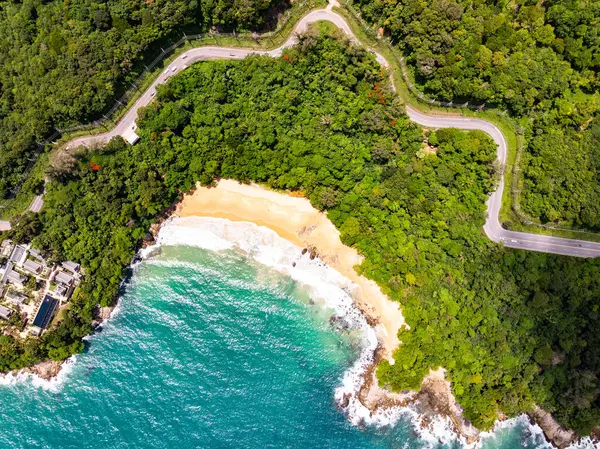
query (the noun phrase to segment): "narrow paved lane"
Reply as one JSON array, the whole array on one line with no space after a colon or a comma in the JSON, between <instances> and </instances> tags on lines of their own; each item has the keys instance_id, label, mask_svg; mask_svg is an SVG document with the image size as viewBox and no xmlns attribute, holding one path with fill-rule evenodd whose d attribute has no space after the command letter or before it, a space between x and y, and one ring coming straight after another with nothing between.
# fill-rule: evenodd
<instances>
[{"instance_id":1,"label":"narrow paved lane","mask_svg":"<svg viewBox=\"0 0 600 449\"><path fill-rule=\"evenodd\" d=\"M253 54L280 57L284 49L298 43L297 35L305 32L310 24L320 21L329 21L345 32L353 41L360 43L343 17L332 11L332 7L336 4L335 0L330 0L329 6L325 9L312 11L299 21L289 39L280 47L274 50L266 51L209 46L192 49L181 55L167 67L149 88L141 96L112 130L103 134L77 138L67 143L65 148L74 148L80 146L90 147L103 144L116 136L123 136L127 131L136 129L135 123L139 109L148 105L155 95L157 86L166 82L169 78L197 61L216 59L241 59ZM496 191L491 194L487 204L488 208L488 216L484 229L488 237L495 242L500 242L509 247L550 253L583 257L600 257L600 243L560 238L543 235L509 231L502 228L498 219L502 201L502 195L504 187L504 177L503 177ZM466 130L482 130L491 136L498 146L498 159L502 167L506 166L507 148L506 141L500 130L494 125L482 119L449 116L427 115L407 106L407 114L411 120L423 126L433 128L444 128L451 127ZM389 65L381 54L373 52L378 62L385 67Z\"/></svg>"},{"instance_id":2,"label":"narrow paved lane","mask_svg":"<svg viewBox=\"0 0 600 449\"><path fill-rule=\"evenodd\" d=\"M31 212L38 213L41 209L43 205L43 195L37 195L33 200L31 204L29 209Z\"/></svg>"},{"instance_id":3,"label":"narrow paved lane","mask_svg":"<svg viewBox=\"0 0 600 449\"><path fill-rule=\"evenodd\" d=\"M35 197L32 201L28 210L35 213L38 213L41 209L43 205L43 195L41 194ZM0 231L10 230L11 226L10 221L0 221Z\"/></svg>"},{"instance_id":4,"label":"narrow paved lane","mask_svg":"<svg viewBox=\"0 0 600 449\"><path fill-rule=\"evenodd\" d=\"M484 229L488 237L495 242L501 242L508 247L558 254L582 257L600 257L600 243L554 237L551 236L504 230L499 221L499 215L502 203L502 197L504 189L504 177L502 177L497 190L491 194L487 204L488 215ZM425 127L434 128L455 128L467 130L481 130L489 134L498 146L497 157L502 167L506 167L507 145L503 134L496 126L482 119L446 116L426 115L410 107L407 107L407 114L411 120Z\"/></svg>"}]
</instances>

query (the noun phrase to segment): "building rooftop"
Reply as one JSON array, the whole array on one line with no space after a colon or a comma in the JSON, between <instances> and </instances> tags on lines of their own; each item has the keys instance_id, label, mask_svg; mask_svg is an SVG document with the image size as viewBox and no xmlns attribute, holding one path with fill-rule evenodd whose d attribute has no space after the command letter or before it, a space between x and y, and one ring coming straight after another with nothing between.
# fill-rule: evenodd
<instances>
[{"instance_id":1,"label":"building rooftop","mask_svg":"<svg viewBox=\"0 0 600 449\"><path fill-rule=\"evenodd\" d=\"M13 245L11 240L4 240L0 245L1 255L9 257L13 248Z\"/></svg>"},{"instance_id":2,"label":"building rooftop","mask_svg":"<svg viewBox=\"0 0 600 449\"><path fill-rule=\"evenodd\" d=\"M27 298L28 297L17 292L11 291L6 294L5 298L10 302L16 305L19 304L23 304L24 302Z\"/></svg>"},{"instance_id":3,"label":"building rooftop","mask_svg":"<svg viewBox=\"0 0 600 449\"><path fill-rule=\"evenodd\" d=\"M80 265L74 262L70 261L66 261L61 264L63 268L64 268L74 273L78 273L80 270Z\"/></svg>"},{"instance_id":4,"label":"building rooftop","mask_svg":"<svg viewBox=\"0 0 600 449\"><path fill-rule=\"evenodd\" d=\"M68 291L68 287L67 286L63 284L59 284L56 288L55 293L62 296L65 296Z\"/></svg>"},{"instance_id":5,"label":"building rooftop","mask_svg":"<svg viewBox=\"0 0 600 449\"><path fill-rule=\"evenodd\" d=\"M19 262L22 258L24 255L26 250L23 246L17 245L14 249L10 258L11 261L15 262Z\"/></svg>"},{"instance_id":6,"label":"building rooftop","mask_svg":"<svg viewBox=\"0 0 600 449\"><path fill-rule=\"evenodd\" d=\"M41 261L45 260L44 259L40 252L37 250L32 248L30 249L29 250L29 254L37 259Z\"/></svg>"},{"instance_id":7,"label":"building rooftop","mask_svg":"<svg viewBox=\"0 0 600 449\"><path fill-rule=\"evenodd\" d=\"M3 306L0 306L0 318L7 319L9 318L12 313L12 310L7 308Z\"/></svg>"},{"instance_id":8,"label":"building rooftop","mask_svg":"<svg viewBox=\"0 0 600 449\"><path fill-rule=\"evenodd\" d=\"M43 329L47 327L51 320L58 306L59 301L55 299L48 295L47 294L41 304L37 314L32 324Z\"/></svg>"},{"instance_id":9,"label":"building rooftop","mask_svg":"<svg viewBox=\"0 0 600 449\"><path fill-rule=\"evenodd\" d=\"M11 270L7 275L7 279L13 282L18 284L22 284L25 280L25 278L14 270Z\"/></svg>"},{"instance_id":10,"label":"building rooftop","mask_svg":"<svg viewBox=\"0 0 600 449\"><path fill-rule=\"evenodd\" d=\"M69 274L65 272L61 271L56 274L55 279L54 277L55 282L65 284L69 286L72 284L75 279Z\"/></svg>"},{"instance_id":11,"label":"building rooftop","mask_svg":"<svg viewBox=\"0 0 600 449\"><path fill-rule=\"evenodd\" d=\"M39 274L42 270L42 265L36 262L30 260L26 260L23 265L23 268L28 271L35 274Z\"/></svg>"},{"instance_id":12,"label":"building rooftop","mask_svg":"<svg viewBox=\"0 0 600 449\"><path fill-rule=\"evenodd\" d=\"M123 134L123 137L127 143L128 142L131 145L133 145L141 138L136 134L135 129L135 124L132 128L128 128Z\"/></svg>"}]
</instances>

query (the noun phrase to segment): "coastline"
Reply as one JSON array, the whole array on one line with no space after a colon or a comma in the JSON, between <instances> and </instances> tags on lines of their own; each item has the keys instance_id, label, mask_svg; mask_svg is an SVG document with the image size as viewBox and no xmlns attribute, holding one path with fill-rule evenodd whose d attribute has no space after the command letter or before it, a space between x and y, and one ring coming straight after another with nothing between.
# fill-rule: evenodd
<instances>
[{"instance_id":1,"label":"coastline","mask_svg":"<svg viewBox=\"0 0 600 449\"><path fill-rule=\"evenodd\" d=\"M344 277L352 282L356 287L352 294L357 306L376 330L382 357L393 363L392 352L399 345L398 332L400 328L406 325L399 304L388 299L376 283L358 274L354 268L362 262L362 258L355 249L346 246L341 242L338 231L325 214L313 208L307 199L278 193L256 185L244 185L232 180L221 180L217 187L209 188L198 186L194 192L185 196L174 214L181 218L197 216L224 219L234 222L248 222L268 228L277 233L280 237L310 253L312 258L317 257Z\"/></svg>"},{"instance_id":2,"label":"coastline","mask_svg":"<svg viewBox=\"0 0 600 449\"><path fill-rule=\"evenodd\" d=\"M441 367L431 371L424 379L419 392L412 391L392 392L379 386L376 377L376 368L381 360L386 359L393 364L392 352L400 343L397 332L406 325L399 303L390 300L376 283L358 274L354 268L362 262L362 258L355 249L341 243L339 232L323 212L316 210L306 198L277 192L255 184L242 184L234 180L225 179L219 181L216 187L203 187L198 185L194 191L185 195L171 216L165 219L183 219L197 217L220 219L236 223L250 223L270 229L283 239L307 252L311 258L318 258L354 284L355 288L351 293L355 305L375 331L378 343L367 365L360 374L361 382L354 398L350 399L347 393L337 398L339 407L349 416L352 400L357 400L377 421L393 410L401 408L414 414L415 421L420 429L440 436L432 429L444 421L442 426L451 431L469 447L476 445L487 432L483 433L474 427L463 415L463 411L452 394L450 382L445 379L445 370ZM536 407L536 412L508 420L500 415L497 424L506 425L527 418L533 426L543 433L550 444L561 449L583 441L576 433L564 429L552 419L550 414ZM162 224L153 227L152 232L156 239ZM362 424L360 420L353 421Z\"/></svg>"},{"instance_id":3,"label":"coastline","mask_svg":"<svg viewBox=\"0 0 600 449\"><path fill-rule=\"evenodd\" d=\"M338 405L356 424L365 418L356 408L364 408L375 422L385 422L384 416L393 414L396 409L409 407L418 417L417 424L423 431L441 416L445 421L445 428L451 427L453 432L468 445L478 442L480 433L463 417L462 412L451 392L450 383L445 378L443 369L432 370L423 382L421 391L391 392L379 386L376 377L376 369L380 361L385 359L393 363L392 353L399 344L398 331L406 325L399 303L390 300L375 282L358 274L354 268L362 262L362 258L355 249L341 243L339 232L323 212L316 210L306 198L279 193L254 184L245 185L233 180L221 180L216 187L197 187L192 193L185 195L172 216L174 220L183 223L195 217L218 219L236 223L250 223L270 229L283 239L300 248L312 258L317 258L351 282L354 287L350 293L355 305L371 327L375 330L377 341L368 360L362 357L367 366L351 368L355 375L359 372L360 381L355 396L347 392L336 394ZM157 237L158 227L154 227L153 234Z\"/></svg>"},{"instance_id":4,"label":"coastline","mask_svg":"<svg viewBox=\"0 0 600 449\"><path fill-rule=\"evenodd\" d=\"M51 389L57 387L65 378L70 370L66 368L72 366L76 361L78 355L74 355L66 359L58 361L54 360L43 360L29 367L13 370L0 376L0 383L10 384L28 378L32 378L35 384L42 387ZM93 333L83 339L85 340L95 334L97 330L107 323L114 313L118 308L119 304L118 301L114 306L98 307L96 315L92 323Z\"/></svg>"},{"instance_id":5,"label":"coastline","mask_svg":"<svg viewBox=\"0 0 600 449\"><path fill-rule=\"evenodd\" d=\"M386 359L393 363L392 352L401 343L397 336L398 330L405 324L399 303L391 301L381 290L377 284L359 275L354 268L363 260L355 249L345 246L340 240L338 231L325 214L313 208L306 198L277 192L254 184L245 185L232 180L221 180L217 187L208 188L199 186L163 212L158 222L153 225L144 239L143 249L133 258L132 268L159 246L168 227L193 231L183 237L192 238L206 226L202 222L198 228L191 222L184 224L186 219L215 219L215 221L266 228L302 253L302 258L332 269L353 285L345 289L359 313L377 337L374 345L368 344L355 364L343 378L344 385L336 390L335 398L338 406L354 425L393 425L401 415L410 417L418 434L430 443L448 442L448 438L461 442L463 447L479 447L482 440L498 429L528 420L533 432L543 433L547 441L560 449L570 447L581 449L594 446L596 439L581 438L573 432L561 428L551 415L537 407L534 412L507 420L500 415L492 432L480 432L463 416L462 409L453 396L450 382L445 379L445 370L440 367L424 378L420 391L403 391L398 393L379 387L376 376L376 368L381 360ZM38 387L55 391L64 382L76 361L77 355L63 361L43 361L31 367L10 372L0 378L0 384L11 384L29 379ZM93 323L94 329L101 327L119 310L120 300L114 306L98 308ZM185 240L174 244L192 244Z\"/></svg>"}]
</instances>

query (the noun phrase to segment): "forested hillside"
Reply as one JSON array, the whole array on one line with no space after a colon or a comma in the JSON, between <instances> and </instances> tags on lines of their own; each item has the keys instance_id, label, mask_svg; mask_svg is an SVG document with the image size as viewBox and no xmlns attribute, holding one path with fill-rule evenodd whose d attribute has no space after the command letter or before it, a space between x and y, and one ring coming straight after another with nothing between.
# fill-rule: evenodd
<instances>
[{"instance_id":1,"label":"forested hillside","mask_svg":"<svg viewBox=\"0 0 600 449\"><path fill-rule=\"evenodd\" d=\"M178 40L184 27L206 31L212 26L228 29L263 29L271 8L288 4L287 0L113 0L100 2L89 0L26 0L22 1L0 1L0 118L0 198L5 198L13 187L21 183L20 176L36 143L53 132L54 128L95 119L114 102L122 86L129 87L128 81L134 79L144 66L136 65L151 46L156 50L159 42L179 31Z\"/></svg>"},{"instance_id":2,"label":"forested hillside","mask_svg":"<svg viewBox=\"0 0 600 449\"><path fill-rule=\"evenodd\" d=\"M485 0L354 0L368 21L384 28L407 57L418 85L428 94L439 99L485 103L505 109L522 121L527 139L527 147L522 163L524 183L521 205L525 212L542 221L600 230L600 148L597 116L600 106L599 86L600 50L600 0L544 1L520 0L513 2L496 2Z\"/></svg>"},{"instance_id":3,"label":"forested hillside","mask_svg":"<svg viewBox=\"0 0 600 449\"><path fill-rule=\"evenodd\" d=\"M117 138L101 151L80 156L66 172L53 171L42 213L25 216L9 235L23 239L36 235L33 243L58 257L83 263L87 279L59 327L45 335L40 346L33 339L23 345L9 337L0 338L0 369L8 370L47 356L61 359L82 348L81 337L89 332L94 305L112 303L125 268L154 219L180 195L199 181L207 184L221 177L261 182L274 188L301 191L337 225L345 243L356 246L366 257L361 272L378 282L392 299L399 301L411 330L402 334L395 365L381 365L378 374L382 383L394 389L417 388L429 368L446 367L454 393L470 419L480 428L489 428L499 412L513 415L540 403L563 423L584 432L600 422L600 309L600 260L587 260L505 249L489 241L482 232L487 194L494 186L495 146L485 133L445 130L430 134L425 147L421 129L410 122L390 91L375 59L361 48L347 47L336 40L311 36L277 60L254 56L241 61L200 62L161 87L155 101L142 114L138 127L143 140L130 148Z\"/></svg>"}]
</instances>

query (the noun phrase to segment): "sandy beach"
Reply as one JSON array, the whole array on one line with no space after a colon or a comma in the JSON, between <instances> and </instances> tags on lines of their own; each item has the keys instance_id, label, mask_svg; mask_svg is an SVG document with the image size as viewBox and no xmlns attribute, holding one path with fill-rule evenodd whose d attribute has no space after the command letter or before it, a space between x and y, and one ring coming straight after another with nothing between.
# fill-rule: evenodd
<instances>
[{"instance_id":1,"label":"sandy beach","mask_svg":"<svg viewBox=\"0 0 600 449\"><path fill-rule=\"evenodd\" d=\"M266 227L274 231L281 237L302 248L315 248L320 258L328 265L353 282L357 287L353 295L359 308L375 326L381 350L381 356L393 362L392 351L399 345L398 332L405 323L399 304L387 298L376 283L356 273L354 267L362 262L362 258L355 249L345 246L340 240L338 231L325 214L315 209L306 198L296 197L272 191L257 185L244 185L232 180L221 180L215 188L198 187L191 195L186 195L180 205L176 214L181 217L195 216L221 218L233 221L250 222Z\"/></svg>"},{"instance_id":2,"label":"sandy beach","mask_svg":"<svg viewBox=\"0 0 600 449\"><path fill-rule=\"evenodd\" d=\"M375 373L379 360L386 359L393 363L393 351L399 346L398 331L406 325L399 303L390 300L376 283L358 274L354 268L362 262L362 256L354 249L343 244L338 231L325 214L313 208L308 199L270 190L255 184L247 185L231 180L221 180L216 187L209 188L198 186L194 192L185 196L178 206L174 216L182 218L193 217L206 217L224 219L235 222L250 222L270 229L286 240L301 248L312 248L321 260L354 284L353 300L376 332L378 347L374 355L374 363L364 371L362 385L357 393L359 401L372 413L384 412L393 408L416 404L417 408L430 422L440 415L449 417L455 430L468 442L477 441L479 433L464 417L452 394L450 384L445 378L445 371L441 368L434 370L424 379L421 392L409 391L394 393L379 387Z\"/></svg>"}]
</instances>

